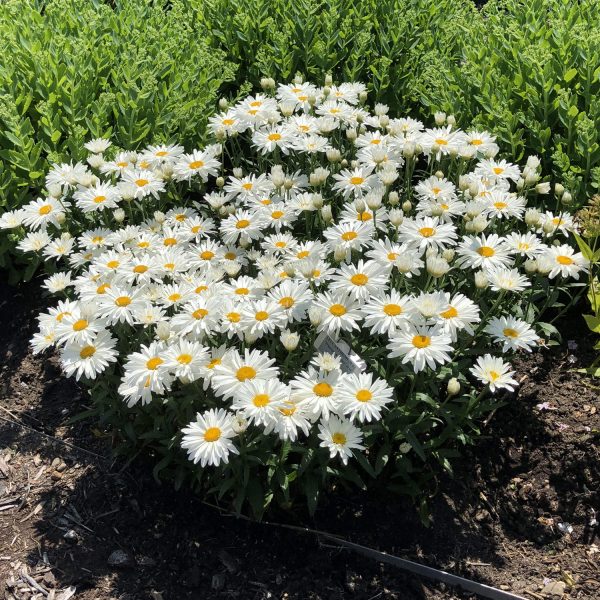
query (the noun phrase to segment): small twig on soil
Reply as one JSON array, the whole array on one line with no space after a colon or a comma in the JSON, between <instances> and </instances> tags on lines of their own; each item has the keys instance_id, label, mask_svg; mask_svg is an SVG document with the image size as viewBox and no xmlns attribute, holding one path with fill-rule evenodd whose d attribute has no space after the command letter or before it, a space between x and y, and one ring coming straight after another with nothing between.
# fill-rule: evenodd
<instances>
[{"instance_id":1,"label":"small twig on soil","mask_svg":"<svg viewBox=\"0 0 600 600\"><path fill-rule=\"evenodd\" d=\"M68 447L72 449L95 457L103 461L108 461L108 458L66 441L37 430L18 421L14 421L1 416L0 419L11 424L24 428L31 432ZM0 406L1 409L12 415L9 410L8 412L4 407Z\"/></svg>"}]
</instances>

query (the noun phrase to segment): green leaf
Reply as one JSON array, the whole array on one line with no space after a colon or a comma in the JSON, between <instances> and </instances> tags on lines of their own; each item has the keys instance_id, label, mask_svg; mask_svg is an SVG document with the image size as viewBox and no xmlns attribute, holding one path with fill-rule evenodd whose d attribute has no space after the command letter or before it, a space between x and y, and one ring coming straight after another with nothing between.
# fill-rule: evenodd
<instances>
[{"instance_id":1,"label":"green leaf","mask_svg":"<svg viewBox=\"0 0 600 600\"><path fill-rule=\"evenodd\" d=\"M564 81L568 83L569 82L576 76L578 72L576 68L571 69L565 73L564 77Z\"/></svg>"},{"instance_id":2,"label":"green leaf","mask_svg":"<svg viewBox=\"0 0 600 600\"><path fill-rule=\"evenodd\" d=\"M583 315L584 318L590 330L596 333L600 333L600 316L594 315Z\"/></svg>"}]
</instances>

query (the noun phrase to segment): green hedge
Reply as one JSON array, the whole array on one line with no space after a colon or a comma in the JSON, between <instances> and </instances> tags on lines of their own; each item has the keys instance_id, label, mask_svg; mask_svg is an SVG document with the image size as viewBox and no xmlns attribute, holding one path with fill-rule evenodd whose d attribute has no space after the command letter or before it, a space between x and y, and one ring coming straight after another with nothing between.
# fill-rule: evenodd
<instances>
[{"instance_id":1,"label":"green hedge","mask_svg":"<svg viewBox=\"0 0 600 600\"><path fill-rule=\"evenodd\" d=\"M28 0L8 0L0 5L0 53L4 58L0 65L0 211L18 207L40 191L50 162L60 162L68 156L80 160L83 142L95 137L110 136L122 147L135 149L149 142L176 139L188 144L197 143L212 112L223 83L234 79L235 69L222 51L209 47L193 11L184 0L152 3L141 0L122 0L113 7L97 0L51 0L47 2ZM9 266L9 239L3 234L0 238L0 266Z\"/></svg>"}]
</instances>

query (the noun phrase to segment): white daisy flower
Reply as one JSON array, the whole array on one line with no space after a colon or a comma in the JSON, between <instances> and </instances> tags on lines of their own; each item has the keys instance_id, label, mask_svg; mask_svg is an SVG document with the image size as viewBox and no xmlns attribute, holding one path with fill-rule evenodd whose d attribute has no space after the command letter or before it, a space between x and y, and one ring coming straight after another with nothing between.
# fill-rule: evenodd
<instances>
[{"instance_id":1,"label":"white daisy flower","mask_svg":"<svg viewBox=\"0 0 600 600\"><path fill-rule=\"evenodd\" d=\"M402 364L412 363L415 374L428 367L435 371L438 364L449 362L451 358L449 354L452 350L450 335L441 328L410 324L405 328L400 330L391 338L387 347L390 351L389 358L402 357Z\"/></svg>"},{"instance_id":2,"label":"white daisy flower","mask_svg":"<svg viewBox=\"0 0 600 600\"><path fill-rule=\"evenodd\" d=\"M490 391L494 392L498 389L505 389L512 391L518 386L518 382L512 377L516 372L511 370L510 364L504 362L501 358L495 357L489 354L478 357L475 366L470 368L470 372L480 381L489 387Z\"/></svg>"},{"instance_id":3,"label":"white daisy flower","mask_svg":"<svg viewBox=\"0 0 600 600\"><path fill-rule=\"evenodd\" d=\"M512 351L522 349L528 352L537 344L539 337L528 323L514 317L493 317L485 328L485 332L489 334L495 342L501 343L503 352Z\"/></svg>"},{"instance_id":4,"label":"white daisy flower","mask_svg":"<svg viewBox=\"0 0 600 600\"><path fill-rule=\"evenodd\" d=\"M68 377L74 375L77 381L83 376L89 379L95 379L97 375L105 371L109 363L116 362L118 354L116 348L117 340L111 336L109 332L102 329L99 333L85 342L79 343L67 343L62 350L60 358L62 367Z\"/></svg>"},{"instance_id":5,"label":"white daisy flower","mask_svg":"<svg viewBox=\"0 0 600 600\"><path fill-rule=\"evenodd\" d=\"M373 379L373 373L347 374L341 380L338 393L339 409L353 421L356 417L361 422L380 421L382 408L393 401L393 389L382 379Z\"/></svg>"},{"instance_id":6,"label":"white daisy flower","mask_svg":"<svg viewBox=\"0 0 600 600\"><path fill-rule=\"evenodd\" d=\"M364 449L362 432L349 421L332 415L330 418L319 423L319 432L318 436L321 441L320 446L328 449L330 453L330 458L340 457L344 465L348 464L348 460L353 454L352 450L360 450Z\"/></svg>"}]
</instances>

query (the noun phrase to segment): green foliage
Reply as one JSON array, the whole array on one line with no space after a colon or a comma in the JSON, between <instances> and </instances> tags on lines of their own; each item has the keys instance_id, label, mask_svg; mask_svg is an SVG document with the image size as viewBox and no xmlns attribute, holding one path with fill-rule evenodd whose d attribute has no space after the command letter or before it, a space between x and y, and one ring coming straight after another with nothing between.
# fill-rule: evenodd
<instances>
[{"instance_id":1,"label":"green foliage","mask_svg":"<svg viewBox=\"0 0 600 600\"><path fill-rule=\"evenodd\" d=\"M461 62L446 65L442 76L430 77L420 90L425 105L455 113L466 123L474 122L495 132L500 142L510 147L513 159L518 160L524 155L535 154L540 156L545 171L553 171L556 180L563 182L580 206L599 183L592 173L600 164L600 6L596 0L569 2L562 0L490 0L482 10L480 17L470 22L457 22L456 26L464 32Z\"/></svg>"},{"instance_id":2,"label":"green foliage","mask_svg":"<svg viewBox=\"0 0 600 600\"><path fill-rule=\"evenodd\" d=\"M199 142L223 82L233 79L234 69L220 50L209 48L186 1L150 2L143 0L120 0L113 8L97 0L51 0L44 2L29 0L9 0L0 4L0 53L5 57L0 66L0 209L11 209L22 205L40 191L50 162L82 159L82 143L94 137L109 136L120 146L135 149L152 141L159 142L176 138L187 144ZM9 244L4 239L0 252L0 266L7 266Z\"/></svg>"},{"instance_id":3,"label":"green foliage","mask_svg":"<svg viewBox=\"0 0 600 600\"><path fill-rule=\"evenodd\" d=\"M318 84L322 83L324 73L331 73L337 81L360 81L368 84L377 101L387 103L399 114L404 114L419 103L418 82L422 81L425 73L436 71L441 65L456 61L460 53L462 32L455 24L471 22L478 14L471 0L252 0L242 3L225 0L192 0L211 46L223 49L238 66L237 85L241 85L246 79L257 85L262 77L271 77L277 81L288 81L297 73Z\"/></svg>"}]
</instances>

